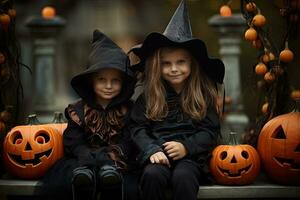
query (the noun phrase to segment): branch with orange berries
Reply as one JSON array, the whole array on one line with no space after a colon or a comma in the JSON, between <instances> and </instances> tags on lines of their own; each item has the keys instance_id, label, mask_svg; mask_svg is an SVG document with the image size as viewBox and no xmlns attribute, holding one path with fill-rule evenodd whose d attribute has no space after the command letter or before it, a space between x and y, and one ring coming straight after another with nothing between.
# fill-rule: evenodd
<instances>
[{"instance_id":1,"label":"branch with orange berries","mask_svg":"<svg viewBox=\"0 0 300 200\"><path fill-rule=\"evenodd\" d=\"M296 24L299 16L299 10L296 11L293 6L295 2L299 3L299 9L300 7L300 0L289 0L283 1L284 3L283 7L279 9L279 14L287 19L286 33L284 35L282 41L274 43L270 34L267 28L267 20L255 2L251 0L241 0L241 11L247 23L248 27L244 35L245 39L251 43L251 45L259 51L258 61L254 67L254 71L258 79L262 79L257 82L257 87L262 92L261 99L262 106L259 110L258 118L256 125L256 136L259 134L260 130L265 123L272 118L278 115L288 112L289 106L291 102L290 94L291 88L286 71L288 64L292 62L295 54L289 49L289 42L293 36L292 32L294 31L291 27ZM279 47L275 46L279 44Z\"/></svg>"}]
</instances>

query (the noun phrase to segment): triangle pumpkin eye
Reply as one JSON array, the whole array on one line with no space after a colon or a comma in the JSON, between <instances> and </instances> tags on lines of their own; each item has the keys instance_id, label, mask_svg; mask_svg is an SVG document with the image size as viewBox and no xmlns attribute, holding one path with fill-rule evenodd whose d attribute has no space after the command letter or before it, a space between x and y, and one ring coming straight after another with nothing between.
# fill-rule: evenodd
<instances>
[{"instance_id":1,"label":"triangle pumpkin eye","mask_svg":"<svg viewBox=\"0 0 300 200\"><path fill-rule=\"evenodd\" d=\"M283 131L282 126L281 126L275 131L274 132L272 135L272 138L279 139L286 139L286 136L284 130Z\"/></svg>"}]
</instances>

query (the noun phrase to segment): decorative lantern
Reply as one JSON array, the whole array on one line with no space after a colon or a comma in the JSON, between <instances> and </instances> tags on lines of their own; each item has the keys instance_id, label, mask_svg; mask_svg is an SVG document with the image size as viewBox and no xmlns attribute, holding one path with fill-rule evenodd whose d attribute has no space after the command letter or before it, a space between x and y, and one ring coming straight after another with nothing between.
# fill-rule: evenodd
<instances>
[{"instance_id":1,"label":"decorative lantern","mask_svg":"<svg viewBox=\"0 0 300 200\"><path fill-rule=\"evenodd\" d=\"M215 179L218 184L229 185L244 185L252 183L256 178L259 173L260 169L260 161L259 156L256 150L252 146L245 144L238 144L236 137L236 133L231 132L229 136L229 145L220 145L216 147L213 151L212 156L210 163L210 168L211 172Z\"/></svg>"},{"instance_id":2,"label":"decorative lantern","mask_svg":"<svg viewBox=\"0 0 300 200\"><path fill-rule=\"evenodd\" d=\"M44 175L47 170L59 159L63 156L63 150L62 135L58 133L56 129L42 125L36 125L37 121L36 115L29 115L29 125L19 126L14 127L11 131L7 134L3 144L3 158L4 164L7 170L12 174L18 177L26 179L36 179Z\"/></svg>"},{"instance_id":3,"label":"decorative lantern","mask_svg":"<svg viewBox=\"0 0 300 200\"><path fill-rule=\"evenodd\" d=\"M54 115L54 117L52 123L48 124L45 124L45 126L49 126L53 128L57 129L60 134L63 134L64 131L67 127L67 122L66 124L63 118L63 113L59 112L55 112Z\"/></svg>"},{"instance_id":4,"label":"decorative lantern","mask_svg":"<svg viewBox=\"0 0 300 200\"><path fill-rule=\"evenodd\" d=\"M286 114L281 115L274 118L265 124L260 133L258 140L258 151L261 157L264 168L266 172L272 179L281 184L294 185L300 185L300 127L299 98L296 102L296 108L293 112Z\"/></svg>"}]
</instances>

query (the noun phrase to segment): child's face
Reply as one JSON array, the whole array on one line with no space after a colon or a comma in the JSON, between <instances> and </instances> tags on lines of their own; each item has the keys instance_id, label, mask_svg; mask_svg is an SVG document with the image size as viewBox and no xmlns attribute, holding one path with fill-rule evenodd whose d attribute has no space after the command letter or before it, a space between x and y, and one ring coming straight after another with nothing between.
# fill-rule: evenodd
<instances>
[{"instance_id":1,"label":"child's face","mask_svg":"<svg viewBox=\"0 0 300 200\"><path fill-rule=\"evenodd\" d=\"M189 76L191 72L191 57L188 51L184 49L178 48L179 49L175 49L163 48L160 55L161 65L161 71L163 79L167 81L170 85L172 87L177 91L175 92L180 92L182 89L184 85L186 80Z\"/></svg>"},{"instance_id":2,"label":"child's face","mask_svg":"<svg viewBox=\"0 0 300 200\"><path fill-rule=\"evenodd\" d=\"M94 91L99 101L109 101L111 100L120 93L122 86L122 76L120 71L115 69L103 69L96 73L93 77L93 83Z\"/></svg>"}]
</instances>

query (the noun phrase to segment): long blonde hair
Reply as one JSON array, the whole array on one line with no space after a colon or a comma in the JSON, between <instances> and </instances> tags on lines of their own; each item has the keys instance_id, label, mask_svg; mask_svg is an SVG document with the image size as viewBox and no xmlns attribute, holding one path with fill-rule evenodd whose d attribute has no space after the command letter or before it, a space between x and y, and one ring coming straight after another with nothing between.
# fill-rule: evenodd
<instances>
[{"instance_id":1,"label":"long blonde hair","mask_svg":"<svg viewBox=\"0 0 300 200\"><path fill-rule=\"evenodd\" d=\"M214 106L216 105L217 93L216 87L203 70L199 65L197 60L190 54L192 59L190 76L188 77L185 85L181 92L181 107L184 113L188 114L192 118L198 120L203 119L206 115L207 108L210 104ZM146 117L154 121L159 121L166 117L168 113L168 108L166 100L166 92L165 88L163 84L163 79L161 73L161 52L163 48L160 48L153 53L146 61L145 72L144 89L146 104ZM170 49L177 49L174 47L164 47Z\"/></svg>"}]
</instances>

